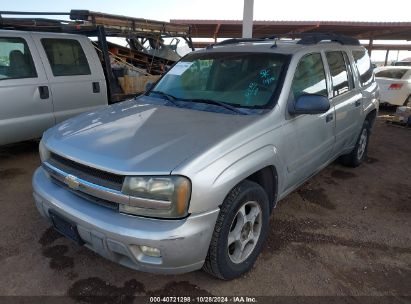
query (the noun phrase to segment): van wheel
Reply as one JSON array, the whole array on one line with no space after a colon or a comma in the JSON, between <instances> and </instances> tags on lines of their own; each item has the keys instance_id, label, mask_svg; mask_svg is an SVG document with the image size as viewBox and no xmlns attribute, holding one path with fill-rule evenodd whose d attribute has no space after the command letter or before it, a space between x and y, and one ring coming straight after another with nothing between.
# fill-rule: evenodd
<instances>
[{"instance_id":1,"label":"van wheel","mask_svg":"<svg viewBox=\"0 0 411 304\"><path fill-rule=\"evenodd\" d=\"M370 124L368 120L365 120L358 139L356 144L354 148L350 154L344 155L341 158L341 163L346 166L352 167L356 167L360 165L365 158L367 154L368 146L370 131Z\"/></svg>"},{"instance_id":2,"label":"van wheel","mask_svg":"<svg viewBox=\"0 0 411 304\"><path fill-rule=\"evenodd\" d=\"M223 202L214 230L208 253L203 268L203 270L216 277L225 280L229 280L240 276L250 270L261 251L263 243L266 237L269 219L269 201L266 193L262 187L256 183L248 180L245 180L236 186L229 194Z\"/></svg>"}]
</instances>

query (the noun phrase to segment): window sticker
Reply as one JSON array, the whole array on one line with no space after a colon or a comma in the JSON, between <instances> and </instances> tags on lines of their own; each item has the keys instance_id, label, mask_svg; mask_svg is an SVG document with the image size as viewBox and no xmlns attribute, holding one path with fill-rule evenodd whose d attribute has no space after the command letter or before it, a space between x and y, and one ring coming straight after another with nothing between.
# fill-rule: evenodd
<instances>
[{"instance_id":1,"label":"window sticker","mask_svg":"<svg viewBox=\"0 0 411 304\"><path fill-rule=\"evenodd\" d=\"M253 96L257 96L259 90L258 85L256 82L251 82L248 86L245 93L246 100L246 104L249 104L251 101Z\"/></svg>"},{"instance_id":2,"label":"window sticker","mask_svg":"<svg viewBox=\"0 0 411 304\"><path fill-rule=\"evenodd\" d=\"M275 79L271 74L269 70L268 69L264 69L260 71L260 76L262 79L262 83L267 86L271 84Z\"/></svg>"},{"instance_id":3,"label":"window sticker","mask_svg":"<svg viewBox=\"0 0 411 304\"><path fill-rule=\"evenodd\" d=\"M190 68L193 63L194 62L179 62L167 73L170 75L181 75L189 68Z\"/></svg>"}]
</instances>

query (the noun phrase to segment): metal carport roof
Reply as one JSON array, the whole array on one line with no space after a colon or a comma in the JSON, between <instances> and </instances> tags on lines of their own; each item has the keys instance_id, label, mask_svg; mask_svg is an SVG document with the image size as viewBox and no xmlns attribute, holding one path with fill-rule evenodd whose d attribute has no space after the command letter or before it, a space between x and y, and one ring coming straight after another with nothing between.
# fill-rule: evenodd
<instances>
[{"instance_id":1,"label":"metal carport roof","mask_svg":"<svg viewBox=\"0 0 411 304\"><path fill-rule=\"evenodd\" d=\"M337 21L253 21L253 37L263 37L275 35L288 35L304 33L329 33L329 32L346 35L360 39L373 40L411 40L411 22L359 22ZM170 23L185 24L190 25L192 38L239 38L242 34L242 20L195 20L171 19Z\"/></svg>"}]
</instances>

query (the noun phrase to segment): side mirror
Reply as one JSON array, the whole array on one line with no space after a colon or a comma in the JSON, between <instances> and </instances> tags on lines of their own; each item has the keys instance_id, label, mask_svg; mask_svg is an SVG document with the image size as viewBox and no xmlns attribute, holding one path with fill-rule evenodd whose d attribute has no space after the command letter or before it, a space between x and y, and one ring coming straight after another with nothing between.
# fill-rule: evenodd
<instances>
[{"instance_id":1,"label":"side mirror","mask_svg":"<svg viewBox=\"0 0 411 304\"><path fill-rule=\"evenodd\" d=\"M302 95L298 97L295 103L290 104L289 109L289 114L319 114L324 113L328 111L330 107L330 103L328 98L322 95L310 94L312 95Z\"/></svg>"},{"instance_id":2,"label":"side mirror","mask_svg":"<svg viewBox=\"0 0 411 304\"><path fill-rule=\"evenodd\" d=\"M155 83L149 82L148 81L145 85L145 92L147 92L153 88L154 84Z\"/></svg>"}]
</instances>

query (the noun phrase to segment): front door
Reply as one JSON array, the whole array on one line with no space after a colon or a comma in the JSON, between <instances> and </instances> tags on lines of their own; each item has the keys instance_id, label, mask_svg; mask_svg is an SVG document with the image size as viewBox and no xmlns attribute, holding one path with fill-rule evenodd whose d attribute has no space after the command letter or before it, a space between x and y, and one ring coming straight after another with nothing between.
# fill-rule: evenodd
<instances>
[{"instance_id":1,"label":"front door","mask_svg":"<svg viewBox=\"0 0 411 304\"><path fill-rule=\"evenodd\" d=\"M29 34L12 32L0 31L0 145L7 144L40 137L45 130L54 125L55 121L53 113L53 103L47 78L42 63L35 46Z\"/></svg>"},{"instance_id":2,"label":"front door","mask_svg":"<svg viewBox=\"0 0 411 304\"><path fill-rule=\"evenodd\" d=\"M285 187L285 191L305 180L324 166L329 161L334 146L335 140L334 108L331 106L328 112L321 114L305 114L288 117L287 123L284 127L286 139L287 138L284 152L287 166L287 179ZM302 57L296 69L290 92L289 102L293 102L300 96L304 94L315 94L328 96L327 85L322 57L320 53L312 53Z\"/></svg>"}]
</instances>

